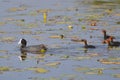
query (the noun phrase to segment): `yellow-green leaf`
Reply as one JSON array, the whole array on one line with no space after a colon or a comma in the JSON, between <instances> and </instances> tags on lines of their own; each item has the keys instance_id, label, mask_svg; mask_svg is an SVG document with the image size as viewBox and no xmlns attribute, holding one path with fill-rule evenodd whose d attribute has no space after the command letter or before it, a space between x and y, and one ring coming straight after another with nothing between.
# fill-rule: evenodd
<instances>
[{"instance_id":1,"label":"yellow-green leaf","mask_svg":"<svg viewBox=\"0 0 120 80\"><path fill-rule=\"evenodd\" d=\"M43 68L36 68L35 72L36 71L38 73L45 73L49 71Z\"/></svg>"}]
</instances>

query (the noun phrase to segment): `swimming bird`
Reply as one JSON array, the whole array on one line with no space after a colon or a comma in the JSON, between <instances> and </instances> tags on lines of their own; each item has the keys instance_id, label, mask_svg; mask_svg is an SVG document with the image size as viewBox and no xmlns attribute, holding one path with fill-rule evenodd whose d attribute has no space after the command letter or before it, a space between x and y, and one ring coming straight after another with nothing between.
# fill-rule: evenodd
<instances>
[{"instance_id":1,"label":"swimming bird","mask_svg":"<svg viewBox=\"0 0 120 80\"><path fill-rule=\"evenodd\" d=\"M120 46L120 42L116 41L113 41L113 37L108 38L107 40L103 40L105 41L103 42L108 44L108 47L119 47Z\"/></svg>"},{"instance_id":2,"label":"swimming bird","mask_svg":"<svg viewBox=\"0 0 120 80\"><path fill-rule=\"evenodd\" d=\"M102 32L104 36L104 40L108 39L108 38L112 36L107 35L106 30L102 30ZM114 36L111 37L116 38Z\"/></svg>"},{"instance_id":3,"label":"swimming bird","mask_svg":"<svg viewBox=\"0 0 120 80\"><path fill-rule=\"evenodd\" d=\"M97 48L93 45L89 45L87 44L87 40L83 39L81 39L81 42L84 42L84 48Z\"/></svg>"},{"instance_id":4,"label":"swimming bird","mask_svg":"<svg viewBox=\"0 0 120 80\"><path fill-rule=\"evenodd\" d=\"M20 46L20 50L23 52L38 53L45 53L47 51L47 47L43 44L35 45L27 46L27 41L24 39L20 39L18 43Z\"/></svg>"},{"instance_id":5,"label":"swimming bird","mask_svg":"<svg viewBox=\"0 0 120 80\"><path fill-rule=\"evenodd\" d=\"M111 38L110 36L107 40L103 41L109 45L107 46L116 47L120 46L120 42L118 41L113 41L113 37L111 35Z\"/></svg>"}]
</instances>

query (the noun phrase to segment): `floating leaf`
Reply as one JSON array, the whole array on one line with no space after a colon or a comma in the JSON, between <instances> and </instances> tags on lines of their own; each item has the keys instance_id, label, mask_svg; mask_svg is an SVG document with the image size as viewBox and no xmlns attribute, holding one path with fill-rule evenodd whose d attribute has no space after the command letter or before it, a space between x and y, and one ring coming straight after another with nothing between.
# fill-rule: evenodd
<instances>
[{"instance_id":1,"label":"floating leaf","mask_svg":"<svg viewBox=\"0 0 120 80\"><path fill-rule=\"evenodd\" d=\"M3 20L8 21L15 21L15 19L13 18L6 18Z\"/></svg>"},{"instance_id":2,"label":"floating leaf","mask_svg":"<svg viewBox=\"0 0 120 80\"><path fill-rule=\"evenodd\" d=\"M15 37L4 37L0 39L1 42L14 42L15 41Z\"/></svg>"},{"instance_id":3,"label":"floating leaf","mask_svg":"<svg viewBox=\"0 0 120 80\"><path fill-rule=\"evenodd\" d=\"M0 71L9 71L9 67L0 67Z\"/></svg>"},{"instance_id":4,"label":"floating leaf","mask_svg":"<svg viewBox=\"0 0 120 80\"><path fill-rule=\"evenodd\" d=\"M19 33L24 34L32 34L32 31L22 31Z\"/></svg>"},{"instance_id":5,"label":"floating leaf","mask_svg":"<svg viewBox=\"0 0 120 80\"><path fill-rule=\"evenodd\" d=\"M84 26L82 26L82 29L86 29L86 27Z\"/></svg>"},{"instance_id":6,"label":"floating leaf","mask_svg":"<svg viewBox=\"0 0 120 80\"><path fill-rule=\"evenodd\" d=\"M26 10L26 7L12 7L14 8L9 8L8 11L13 12Z\"/></svg>"},{"instance_id":7,"label":"floating leaf","mask_svg":"<svg viewBox=\"0 0 120 80\"><path fill-rule=\"evenodd\" d=\"M84 73L89 74L99 74L99 75L103 74L103 70L105 69L102 68L90 68L90 70Z\"/></svg>"},{"instance_id":8,"label":"floating leaf","mask_svg":"<svg viewBox=\"0 0 120 80\"><path fill-rule=\"evenodd\" d=\"M120 78L120 74L116 74L112 76L115 76L113 77Z\"/></svg>"},{"instance_id":9,"label":"floating leaf","mask_svg":"<svg viewBox=\"0 0 120 80\"><path fill-rule=\"evenodd\" d=\"M120 24L120 21L117 21L119 22L115 22L118 24Z\"/></svg>"},{"instance_id":10,"label":"floating leaf","mask_svg":"<svg viewBox=\"0 0 120 80\"><path fill-rule=\"evenodd\" d=\"M62 38L61 35L53 35L55 36L51 36L48 38Z\"/></svg>"},{"instance_id":11,"label":"floating leaf","mask_svg":"<svg viewBox=\"0 0 120 80\"><path fill-rule=\"evenodd\" d=\"M60 62L52 62L45 64L48 66L55 67L61 64Z\"/></svg>"},{"instance_id":12,"label":"floating leaf","mask_svg":"<svg viewBox=\"0 0 120 80\"><path fill-rule=\"evenodd\" d=\"M99 59L98 61L104 64L120 64L120 62L116 61L111 61L107 59Z\"/></svg>"},{"instance_id":13,"label":"floating leaf","mask_svg":"<svg viewBox=\"0 0 120 80\"><path fill-rule=\"evenodd\" d=\"M86 56L79 56L74 59L78 60L82 60L89 59L92 57Z\"/></svg>"},{"instance_id":14,"label":"floating leaf","mask_svg":"<svg viewBox=\"0 0 120 80\"><path fill-rule=\"evenodd\" d=\"M71 56L67 55L63 55L65 56L61 56L61 59L67 59Z\"/></svg>"},{"instance_id":15,"label":"floating leaf","mask_svg":"<svg viewBox=\"0 0 120 80\"><path fill-rule=\"evenodd\" d=\"M0 30L0 34L5 34L7 32L1 31Z\"/></svg>"},{"instance_id":16,"label":"floating leaf","mask_svg":"<svg viewBox=\"0 0 120 80\"><path fill-rule=\"evenodd\" d=\"M73 27L74 26L70 25L69 24L68 29L72 30L70 29L73 29Z\"/></svg>"},{"instance_id":17,"label":"floating leaf","mask_svg":"<svg viewBox=\"0 0 120 80\"><path fill-rule=\"evenodd\" d=\"M38 26L38 24L36 23L31 22L33 23L29 23L25 25L27 28L33 28Z\"/></svg>"},{"instance_id":18,"label":"floating leaf","mask_svg":"<svg viewBox=\"0 0 120 80\"><path fill-rule=\"evenodd\" d=\"M97 53L92 53L88 54L90 57L92 57L101 56Z\"/></svg>"},{"instance_id":19,"label":"floating leaf","mask_svg":"<svg viewBox=\"0 0 120 80\"><path fill-rule=\"evenodd\" d=\"M38 73L46 73L50 70L47 70L43 68L28 68L28 70L32 70Z\"/></svg>"},{"instance_id":20,"label":"floating leaf","mask_svg":"<svg viewBox=\"0 0 120 80\"><path fill-rule=\"evenodd\" d=\"M35 72L36 71L38 73L45 73L49 71L43 68L36 68Z\"/></svg>"},{"instance_id":21,"label":"floating leaf","mask_svg":"<svg viewBox=\"0 0 120 80\"><path fill-rule=\"evenodd\" d=\"M12 69L12 71L19 72L26 71L24 69L16 68L17 69Z\"/></svg>"},{"instance_id":22,"label":"floating leaf","mask_svg":"<svg viewBox=\"0 0 120 80\"><path fill-rule=\"evenodd\" d=\"M8 56L0 56L0 58L8 58Z\"/></svg>"},{"instance_id":23,"label":"floating leaf","mask_svg":"<svg viewBox=\"0 0 120 80\"><path fill-rule=\"evenodd\" d=\"M76 71L80 72L84 72L89 70L89 68L87 67L79 67L75 69Z\"/></svg>"},{"instance_id":24,"label":"floating leaf","mask_svg":"<svg viewBox=\"0 0 120 80\"><path fill-rule=\"evenodd\" d=\"M3 26L5 23L6 22L0 22L0 26Z\"/></svg>"},{"instance_id":25,"label":"floating leaf","mask_svg":"<svg viewBox=\"0 0 120 80\"><path fill-rule=\"evenodd\" d=\"M5 50L0 50L0 53L7 53L9 51Z\"/></svg>"}]
</instances>

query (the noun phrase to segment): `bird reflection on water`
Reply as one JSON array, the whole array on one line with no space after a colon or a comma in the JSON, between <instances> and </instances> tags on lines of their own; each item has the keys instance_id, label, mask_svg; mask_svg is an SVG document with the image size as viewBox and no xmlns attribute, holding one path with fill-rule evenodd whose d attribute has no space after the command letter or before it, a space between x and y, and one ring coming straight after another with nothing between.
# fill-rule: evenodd
<instances>
[{"instance_id":1,"label":"bird reflection on water","mask_svg":"<svg viewBox=\"0 0 120 80\"><path fill-rule=\"evenodd\" d=\"M46 53L40 53L42 54L36 53L37 59L36 63L39 64L39 62L44 60L45 54ZM28 53L24 51L21 51L21 55L19 57L20 61L25 61L26 60L28 55L27 56Z\"/></svg>"}]
</instances>

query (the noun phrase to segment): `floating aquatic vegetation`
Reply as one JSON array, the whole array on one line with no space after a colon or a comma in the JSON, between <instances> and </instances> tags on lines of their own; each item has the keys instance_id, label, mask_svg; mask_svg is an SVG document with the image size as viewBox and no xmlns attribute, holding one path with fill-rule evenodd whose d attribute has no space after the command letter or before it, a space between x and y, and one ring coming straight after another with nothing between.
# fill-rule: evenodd
<instances>
[{"instance_id":1,"label":"floating aquatic vegetation","mask_svg":"<svg viewBox=\"0 0 120 80\"><path fill-rule=\"evenodd\" d=\"M63 39L64 37L64 35L54 35L49 37L50 38L56 38Z\"/></svg>"},{"instance_id":2,"label":"floating aquatic vegetation","mask_svg":"<svg viewBox=\"0 0 120 80\"><path fill-rule=\"evenodd\" d=\"M120 21L119 21L117 22L116 23L116 24L120 24Z\"/></svg>"},{"instance_id":3,"label":"floating aquatic vegetation","mask_svg":"<svg viewBox=\"0 0 120 80\"><path fill-rule=\"evenodd\" d=\"M59 58L63 59L67 59L71 56L67 55L63 55L65 56L62 56Z\"/></svg>"},{"instance_id":4,"label":"floating aquatic vegetation","mask_svg":"<svg viewBox=\"0 0 120 80\"><path fill-rule=\"evenodd\" d=\"M75 68L75 71L81 72L85 72L89 70L89 68L87 67L79 67Z\"/></svg>"},{"instance_id":5,"label":"floating aquatic vegetation","mask_svg":"<svg viewBox=\"0 0 120 80\"><path fill-rule=\"evenodd\" d=\"M97 53L96 53L89 53L88 56L92 57L96 57L101 55Z\"/></svg>"},{"instance_id":6,"label":"floating aquatic vegetation","mask_svg":"<svg viewBox=\"0 0 120 80\"><path fill-rule=\"evenodd\" d=\"M87 74L95 74L102 75L103 73L104 68L90 68L90 70L84 73Z\"/></svg>"},{"instance_id":7,"label":"floating aquatic vegetation","mask_svg":"<svg viewBox=\"0 0 120 80\"><path fill-rule=\"evenodd\" d=\"M36 35L44 33L44 31L38 30L33 33Z\"/></svg>"},{"instance_id":8,"label":"floating aquatic vegetation","mask_svg":"<svg viewBox=\"0 0 120 80\"><path fill-rule=\"evenodd\" d=\"M91 59L91 57L89 56L78 56L73 59L78 60L82 60Z\"/></svg>"},{"instance_id":9,"label":"floating aquatic vegetation","mask_svg":"<svg viewBox=\"0 0 120 80\"><path fill-rule=\"evenodd\" d=\"M15 21L15 18L12 18L8 17L3 19L6 21Z\"/></svg>"},{"instance_id":10,"label":"floating aquatic vegetation","mask_svg":"<svg viewBox=\"0 0 120 80\"><path fill-rule=\"evenodd\" d=\"M22 34L28 34L26 35L31 34L32 34L32 31L27 31L29 30L25 31L27 30L19 32Z\"/></svg>"},{"instance_id":11,"label":"floating aquatic vegetation","mask_svg":"<svg viewBox=\"0 0 120 80\"><path fill-rule=\"evenodd\" d=\"M97 5L107 4L108 3L113 3L109 1L110 2L106 1L96 1L96 0L92 2L92 4Z\"/></svg>"},{"instance_id":12,"label":"floating aquatic vegetation","mask_svg":"<svg viewBox=\"0 0 120 80\"><path fill-rule=\"evenodd\" d=\"M0 26L2 26L6 24L5 22L0 22Z\"/></svg>"},{"instance_id":13,"label":"floating aquatic vegetation","mask_svg":"<svg viewBox=\"0 0 120 80\"><path fill-rule=\"evenodd\" d=\"M6 34L8 32L2 31L0 31L0 34Z\"/></svg>"},{"instance_id":14,"label":"floating aquatic vegetation","mask_svg":"<svg viewBox=\"0 0 120 80\"><path fill-rule=\"evenodd\" d=\"M61 77L61 80L65 78L67 78L67 80L76 80L76 77L79 77L75 74L63 74L59 77ZM80 80L82 80L81 78Z\"/></svg>"},{"instance_id":15,"label":"floating aquatic vegetation","mask_svg":"<svg viewBox=\"0 0 120 80\"><path fill-rule=\"evenodd\" d=\"M38 9L40 10L36 10L36 12L41 13L47 12L51 12L53 10L51 9Z\"/></svg>"},{"instance_id":16,"label":"floating aquatic vegetation","mask_svg":"<svg viewBox=\"0 0 120 80\"><path fill-rule=\"evenodd\" d=\"M12 71L19 72L26 71L24 69L16 68L17 69L12 69Z\"/></svg>"},{"instance_id":17,"label":"floating aquatic vegetation","mask_svg":"<svg viewBox=\"0 0 120 80\"><path fill-rule=\"evenodd\" d=\"M74 26L70 25L69 24L68 29L72 30L74 28L72 27Z\"/></svg>"},{"instance_id":18,"label":"floating aquatic vegetation","mask_svg":"<svg viewBox=\"0 0 120 80\"><path fill-rule=\"evenodd\" d=\"M116 57L116 60L108 59L102 58L104 59L101 59L97 60L103 64L120 64L120 63L119 59L118 62Z\"/></svg>"},{"instance_id":19,"label":"floating aquatic vegetation","mask_svg":"<svg viewBox=\"0 0 120 80\"><path fill-rule=\"evenodd\" d=\"M10 12L23 11L27 9L26 7L11 7L13 8L9 8L8 11Z\"/></svg>"},{"instance_id":20,"label":"floating aquatic vegetation","mask_svg":"<svg viewBox=\"0 0 120 80\"><path fill-rule=\"evenodd\" d=\"M113 77L118 78L120 78L120 74L114 74Z\"/></svg>"},{"instance_id":21,"label":"floating aquatic vegetation","mask_svg":"<svg viewBox=\"0 0 120 80\"><path fill-rule=\"evenodd\" d=\"M32 11L28 13L30 14L28 15L35 16L39 15L40 14L36 11Z\"/></svg>"},{"instance_id":22,"label":"floating aquatic vegetation","mask_svg":"<svg viewBox=\"0 0 120 80\"><path fill-rule=\"evenodd\" d=\"M108 69L112 70L119 70L120 68L120 67L112 67Z\"/></svg>"},{"instance_id":23,"label":"floating aquatic vegetation","mask_svg":"<svg viewBox=\"0 0 120 80\"><path fill-rule=\"evenodd\" d=\"M39 73L46 73L50 71L43 68L29 68L26 70L31 70L36 72Z\"/></svg>"},{"instance_id":24,"label":"floating aquatic vegetation","mask_svg":"<svg viewBox=\"0 0 120 80\"><path fill-rule=\"evenodd\" d=\"M9 51L5 50L0 50L0 53L7 53Z\"/></svg>"},{"instance_id":25,"label":"floating aquatic vegetation","mask_svg":"<svg viewBox=\"0 0 120 80\"><path fill-rule=\"evenodd\" d=\"M87 27L83 25L81 26L83 30L87 29L85 28Z\"/></svg>"},{"instance_id":26,"label":"floating aquatic vegetation","mask_svg":"<svg viewBox=\"0 0 120 80\"><path fill-rule=\"evenodd\" d=\"M58 62L50 62L44 65L47 65L45 66L56 67L62 63Z\"/></svg>"},{"instance_id":27,"label":"floating aquatic vegetation","mask_svg":"<svg viewBox=\"0 0 120 80\"><path fill-rule=\"evenodd\" d=\"M75 69L75 71L82 72L86 74L96 74L100 75L104 73L103 72L104 68L93 68L83 67L79 67Z\"/></svg>"},{"instance_id":28,"label":"floating aquatic vegetation","mask_svg":"<svg viewBox=\"0 0 120 80\"><path fill-rule=\"evenodd\" d=\"M71 17L69 16L57 15L59 16L55 16L47 20L49 21L46 23L53 24L72 24L73 23Z\"/></svg>"},{"instance_id":29,"label":"floating aquatic vegetation","mask_svg":"<svg viewBox=\"0 0 120 80\"><path fill-rule=\"evenodd\" d=\"M42 77L31 77L28 79L33 80L61 80L63 79L56 77L54 77L50 76L52 77L47 78L49 77L44 78Z\"/></svg>"},{"instance_id":30,"label":"floating aquatic vegetation","mask_svg":"<svg viewBox=\"0 0 120 80\"><path fill-rule=\"evenodd\" d=\"M9 67L1 66L0 67L0 72L3 71L9 71L11 69Z\"/></svg>"},{"instance_id":31,"label":"floating aquatic vegetation","mask_svg":"<svg viewBox=\"0 0 120 80\"><path fill-rule=\"evenodd\" d=\"M2 37L0 40L2 42L6 42L10 43L15 41L15 37Z\"/></svg>"},{"instance_id":32,"label":"floating aquatic vegetation","mask_svg":"<svg viewBox=\"0 0 120 80\"><path fill-rule=\"evenodd\" d=\"M27 28L31 28L38 27L38 25L35 21L35 24L33 21L32 23L28 23L25 25Z\"/></svg>"},{"instance_id":33,"label":"floating aquatic vegetation","mask_svg":"<svg viewBox=\"0 0 120 80\"><path fill-rule=\"evenodd\" d=\"M78 21L81 22L84 20L81 18L79 18Z\"/></svg>"},{"instance_id":34,"label":"floating aquatic vegetation","mask_svg":"<svg viewBox=\"0 0 120 80\"><path fill-rule=\"evenodd\" d=\"M8 58L8 56L0 56L0 58Z\"/></svg>"}]
</instances>

